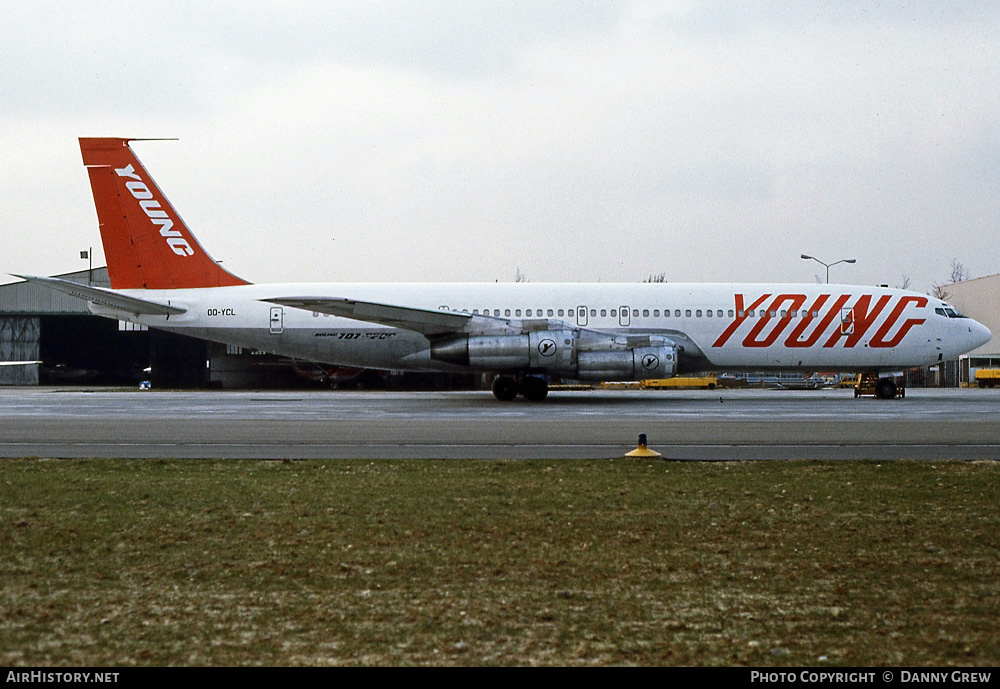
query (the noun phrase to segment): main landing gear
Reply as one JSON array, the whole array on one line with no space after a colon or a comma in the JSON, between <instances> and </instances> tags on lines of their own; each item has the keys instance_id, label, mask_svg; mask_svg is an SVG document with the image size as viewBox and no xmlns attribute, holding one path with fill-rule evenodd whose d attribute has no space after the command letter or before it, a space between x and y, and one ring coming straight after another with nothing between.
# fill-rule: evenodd
<instances>
[{"instance_id":1,"label":"main landing gear","mask_svg":"<svg viewBox=\"0 0 1000 689\"><path fill-rule=\"evenodd\" d=\"M527 376L519 381L511 376L499 376L493 381L492 390L495 397L501 401L513 401L519 393L529 401L540 401L545 399L548 393L548 385L544 378L533 376Z\"/></svg>"}]
</instances>

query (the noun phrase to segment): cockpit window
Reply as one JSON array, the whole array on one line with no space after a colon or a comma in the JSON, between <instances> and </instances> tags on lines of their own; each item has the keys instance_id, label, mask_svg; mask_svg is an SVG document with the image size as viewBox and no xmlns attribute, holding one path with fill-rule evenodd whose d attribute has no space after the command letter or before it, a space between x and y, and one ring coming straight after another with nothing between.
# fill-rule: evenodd
<instances>
[{"instance_id":1,"label":"cockpit window","mask_svg":"<svg viewBox=\"0 0 1000 689\"><path fill-rule=\"evenodd\" d=\"M950 318L968 318L953 308L949 306L945 306L943 307L936 307L934 312L939 315L944 316Z\"/></svg>"}]
</instances>

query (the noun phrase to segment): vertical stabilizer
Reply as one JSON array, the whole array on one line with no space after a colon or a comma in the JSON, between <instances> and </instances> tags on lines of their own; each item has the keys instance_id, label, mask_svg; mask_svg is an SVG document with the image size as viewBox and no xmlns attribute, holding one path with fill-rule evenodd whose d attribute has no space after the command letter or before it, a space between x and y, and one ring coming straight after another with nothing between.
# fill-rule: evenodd
<instances>
[{"instance_id":1,"label":"vertical stabilizer","mask_svg":"<svg viewBox=\"0 0 1000 689\"><path fill-rule=\"evenodd\" d=\"M223 269L201 246L129 147L130 138L80 138L81 152L90 177L111 284L113 289L176 289L241 285L247 282Z\"/></svg>"}]
</instances>

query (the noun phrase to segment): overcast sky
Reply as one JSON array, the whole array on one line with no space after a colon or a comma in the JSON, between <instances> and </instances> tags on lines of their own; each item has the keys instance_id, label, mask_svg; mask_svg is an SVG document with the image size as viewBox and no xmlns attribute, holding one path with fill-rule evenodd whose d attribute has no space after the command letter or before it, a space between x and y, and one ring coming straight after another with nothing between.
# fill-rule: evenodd
<instances>
[{"instance_id":1,"label":"overcast sky","mask_svg":"<svg viewBox=\"0 0 1000 689\"><path fill-rule=\"evenodd\" d=\"M135 151L208 251L231 271L251 281L512 281L518 269L532 281L637 281L662 272L670 282L765 281L812 282L826 270L799 254L858 263L832 267L831 282L900 285L906 277L919 292L947 279L953 258L975 276L1000 273L1000 2L901 2L563 1L155 2L94 2L13 2L0 4L0 224L4 239L0 271L49 275L87 267L78 252L93 245L96 265L104 265L95 211L77 140L81 136L179 137L179 141L134 143Z\"/></svg>"}]
</instances>

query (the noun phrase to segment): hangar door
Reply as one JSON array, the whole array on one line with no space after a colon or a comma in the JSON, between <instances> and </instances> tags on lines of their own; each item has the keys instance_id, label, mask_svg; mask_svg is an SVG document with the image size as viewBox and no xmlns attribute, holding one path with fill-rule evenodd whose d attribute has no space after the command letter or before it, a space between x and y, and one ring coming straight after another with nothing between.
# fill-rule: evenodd
<instances>
[{"instance_id":1,"label":"hangar door","mask_svg":"<svg viewBox=\"0 0 1000 689\"><path fill-rule=\"evenodd\" d=\"M38 317L13 316L0 317L0 361L34 361L40 359L39 352L40 323ZM39 368L37 364L17 366L0 366L0 385L39 385Z\"/></svg>"}]
</instances>

